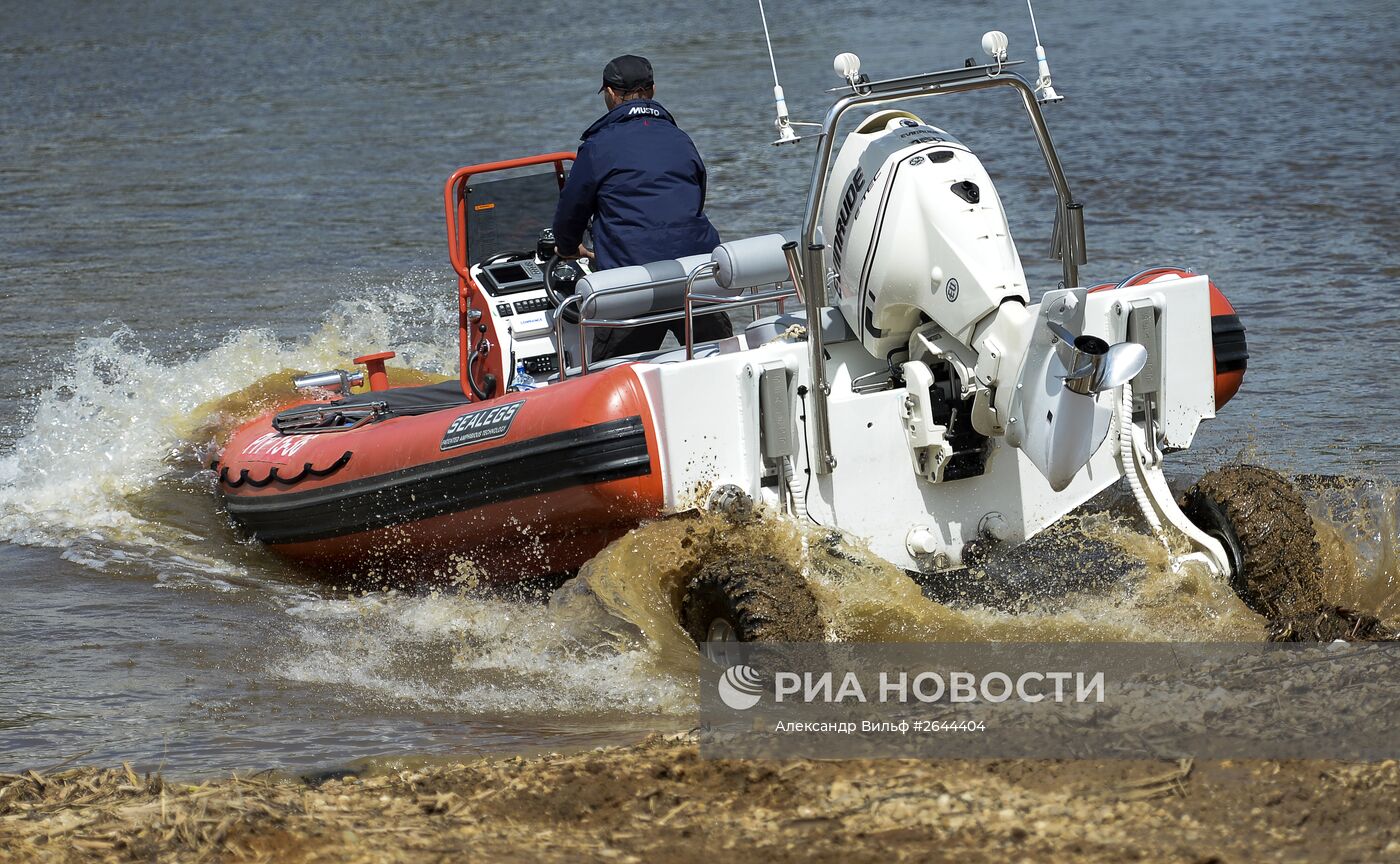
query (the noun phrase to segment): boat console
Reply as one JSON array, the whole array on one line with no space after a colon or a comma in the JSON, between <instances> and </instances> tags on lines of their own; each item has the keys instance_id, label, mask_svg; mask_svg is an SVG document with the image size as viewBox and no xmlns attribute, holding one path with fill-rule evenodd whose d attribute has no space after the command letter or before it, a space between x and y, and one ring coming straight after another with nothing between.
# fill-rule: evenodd
<instances>
[{"instance_id":1,"label":"boat console","mask_svg":"<svg viewBox=\"0 0 1400 864\"><path fill-rule=\"evenodd\" d=\"M796 232L775 233L732 241L703 254L592 273L587 259L565 260L557 256L550 226L571 155L561 153L459 169L447 183L446 198L453 264L459 278L461 363L464 386L478 399L517 388L516 377L520 368L537 382L544 383L594 371L621 360L595 361L585 348L599 329L682 321L687 333L694 317L773 303L781 316L785 301L799 300L792 278ZM667 352L665 361L648 354L653 363L742 349L746 341L741 335L716 346L696 346L688 336L679 352ZM512 172L512 177L481 179L496 172Z\"/></svg>"},{"instance_id":2,"label":"boat console","mask_svg":"<svg viewBox=\"0 0 1400 864\"><path fill-rule=\"evenodd\" d=\"M534 171L495 179L473 178L460 188L460 206L464 217L466 263L475 287L471 313L490 317L489 328L500 343L502 366L509 379L519 363L531 377L541 380L558 372L554 314L558 303L546 287L544 270L553 252L552 221L559 191L567 175L560 165L539 165ZM554 281L558 290L569 291L581 275L587 275L586 262L581 262L581 271L568 265ZM576 348L566 344L566 353L572 357Z\"/></svg>"},{"instance_id":3,"label":"boat console","mask_svg":"<svg viewBox=\"0 0 1400 864\"><path fill-rule=\"evenodd\" d=\"M489 289L491 293L498 296L527 291L543 287L542 272L539 265L530 260L517 261L505 260L484 265L480 271L481 277L480 284Z\"/></svg>"},{"instance_id":4,"label":"boat console","mask_svg":"<svg viewBox=\"0 0 1400 864\"><path fill-rule=\"evenodd\" d=\"M515 363L523 363L525 371L533 378L542 380L558 372L555 319L556 305L545 288L543 268L548 264L533 252L518 252L499 255L472 267L472 273L486 301L484 313L492 316L506 357L514 357ZM569 267L571 279L557 280L573 284L578 280ZM576 348L566 344L566 352L571 358Z\"/></svg>"}]
</instances>

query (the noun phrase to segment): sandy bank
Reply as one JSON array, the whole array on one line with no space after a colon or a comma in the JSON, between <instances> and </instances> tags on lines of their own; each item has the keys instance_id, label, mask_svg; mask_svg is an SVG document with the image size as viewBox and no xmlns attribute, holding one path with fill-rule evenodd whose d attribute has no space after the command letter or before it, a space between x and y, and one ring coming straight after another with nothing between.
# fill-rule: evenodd
<instances>
[{"instance_id":1,"label":"sandy bank","mask_svg":"<svg viewBox=\"0 0 1400 864\"><path fill-rule=\"evenodd\" d=\"M1043 861L1331 861L1400 859L1400 767L1394 762L1360 765L1302 761L1270 762L829 761L739 762L701 760L693 741L654 737L635 746L569 754L379 769L381 773L313 782L261 775L187 784L119 769L74 768L47 774L0 775L0 858L21 861L434 861L461 860L552 861L876 860Z\"/></svg>"}]
</instances>

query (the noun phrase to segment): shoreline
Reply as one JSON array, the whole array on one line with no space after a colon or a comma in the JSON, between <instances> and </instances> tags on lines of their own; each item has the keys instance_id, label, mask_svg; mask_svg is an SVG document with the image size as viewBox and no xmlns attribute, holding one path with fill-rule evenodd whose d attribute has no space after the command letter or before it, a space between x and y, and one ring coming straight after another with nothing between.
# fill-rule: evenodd
<instances>
[{"instance_id":1,"label":"shoreline","mask_svg":"<svg viewBox=\"0 0 1400 864\"><path fill-rule=\"evenodd\" d=\"M0 859L46 862L185 860L281 861L695 861L761 858L772 864L799 860L1120 861L1375 860L1400 854L1400 762L1363 764L1296 760L1153 761L949 760L704 760L689 734L650 736L637 744L525 757L485 757L466 762L384 759L374 773L306 779L264 773L182 783L121 768L76 768L0 776Z\"/></svg>"}]
</instances>

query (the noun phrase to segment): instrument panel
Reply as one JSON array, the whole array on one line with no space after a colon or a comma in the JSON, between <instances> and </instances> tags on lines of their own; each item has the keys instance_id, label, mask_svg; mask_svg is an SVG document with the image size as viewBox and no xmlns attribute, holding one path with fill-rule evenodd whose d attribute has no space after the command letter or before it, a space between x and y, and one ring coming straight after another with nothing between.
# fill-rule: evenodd
<instances>
[{"instance_id":1,"label":"instrument panel","mask_svg":"<svg viewBox=\"0 0 1400 864\"><path fill-rule=\"evenodd\" d=\"M558 372L558 361L554 335L555 307L544 289L542 266L534 255L522 252L489 260L473 267L473 276L488 300L485 310L495 318L495 329L506 344L501 346L519 362L523 362L528 373L539 381ZM566 352L573 363L572 352L566 344Z\"/></svg>"},{"instance_id":2,"label":"instrument panel","mask_svg":"<svg viewBox=\"0 0 1400 864\"><path fill-rule=\"evenodd\" d=\"M489 263L482 265L480 283L496 296L524 292L543 288L543 275L539 265L531 258L516 261L508 259Z\"/></svg>"}]
</instances>

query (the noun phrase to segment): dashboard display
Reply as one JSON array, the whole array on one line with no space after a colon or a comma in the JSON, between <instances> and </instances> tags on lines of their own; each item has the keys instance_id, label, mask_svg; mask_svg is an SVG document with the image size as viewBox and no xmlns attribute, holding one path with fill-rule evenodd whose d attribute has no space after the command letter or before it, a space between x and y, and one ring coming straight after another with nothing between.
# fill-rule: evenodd
<instances>
[{"instance_id":1,"label":"dashboard display","mask_svg":"<svg viewBox=\"0 0 1400 864\"><path fill-rule=\"evenodd\" d=\"M500 284L506 284L515 282L526 281L529 277L524 267L518 264L510 264L491 268L491 272L494 279Z\"/></svg>"},{"instance_id":2,"label":"dashboard display","mask_svg":"<svg viewBox=\"0 0 1400 864\"><path fill-rule=\"evenodd\" d=\"M541 288L543 284L541 269L531 260L510 262L502 262L484 265L481 270L487 288L494 295L509 294Z\"/></svg>"}]
</instances>

